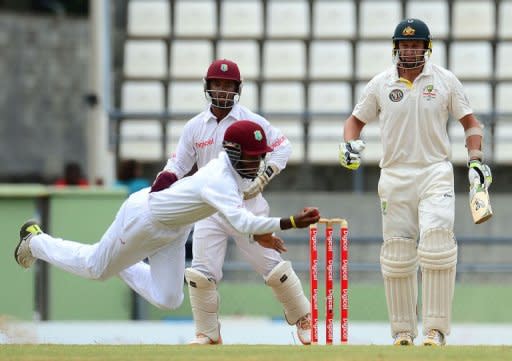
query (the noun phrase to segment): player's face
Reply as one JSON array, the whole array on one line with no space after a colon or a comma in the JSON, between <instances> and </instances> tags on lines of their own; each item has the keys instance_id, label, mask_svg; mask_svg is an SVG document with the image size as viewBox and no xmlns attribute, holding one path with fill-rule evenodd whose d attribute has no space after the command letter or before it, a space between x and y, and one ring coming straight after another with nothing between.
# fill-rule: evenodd
<instances>
[{"instance_id":1,"label":"player's face","mask_svg":"<svg viewBox=\"0 0 512 361\"><path fill-rule=\"evenodd\" d=\"M264 169L264 161L265 155L261 156L255 156L243 154L238 162L238 170L239 174L246 178L253 179L257 177L260 172Z\"/></svg>"},{"instance_id":2,"label":"player's face","mask_svg":"<svg viewBox=\"0 0 512 361\"><path fill-rule=\"evenodd\" d=\"M402 40L398 42L399 65L404 68L415 68L422 65L424 62L425 46L425 42L422 40Z\"/></svg>"},{"instance_id":3,"label":"player's face","mask_svg":"<svg viewBox=\"0 0 512 361\"><path fill-rule=\"evenodd\" d=\"M219 108L230 108L234 105L235 101L234 100L237 95L238 86L237 82L231 80L221 79L212 79L208 81L208 87L207 91L211 98L212 105Z\"/></svg>"}]
</instances>

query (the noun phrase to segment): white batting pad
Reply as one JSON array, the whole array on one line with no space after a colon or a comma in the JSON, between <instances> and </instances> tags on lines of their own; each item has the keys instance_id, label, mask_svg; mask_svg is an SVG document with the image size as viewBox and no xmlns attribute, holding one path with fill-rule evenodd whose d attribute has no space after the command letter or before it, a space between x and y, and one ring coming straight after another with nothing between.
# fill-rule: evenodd
<instances>
[{"instance_id":1,"label":"white batting pad","mask_svg":"<svg viewBox=\"0 0 512 361\"><path fill-rule=\"evenodd\" d=\"M392 337L399 332L405 331L410 332L415 338L417 335L417 299L418 289L417 280L418 258L415 240L411 239L397 237L393 237L384 241L381 250L380 260L388 309L388 316L390 320Z\"/></svg>"},{"instance_id":2,"label":"white batting pad","mask_svg":"<svg viewBox=\"0 0 512 361\"><path fill-rule=\"evenodd\" d=\"M271 287L276 297L281 303L283 306L286 320L290 325L294 325L301 318L310 312L310 303L304 294L300 280L294 271L289 261L282 261L276 266L272 270L265 279L266 284Z\"/></svg>"},{"instance_id":3,"label":"white batting pad","mask_svg":"<svg viewBox=\"0 0 512 361\"><path fill-rule=\"evenodd\" d=\"M202 334L207 336L213 341L218 341L220 337L220 333L218 317L219 305L219 297L215 281L209 279L202 273L192 268L185 268L185 277L188 285L190 301L197 334Z\"/></svg>"},{"instance_id":4,"label":"white batting pad","mask_svg":"<svg viewBox=\"0 0 512 361\"><path fill-rule=\"evenodd\" d=\"M441 228L436 228L425 231L420 240L418 250L419 260L422 272L422 286L423 308L422 312L423 320L423 333L425 334L431 329L436 329L442 332L446 335L450 334L451 312L454 290L456 272L457 254L457 247L453 232L449 230Z\"/></svg>"}]
</instances>

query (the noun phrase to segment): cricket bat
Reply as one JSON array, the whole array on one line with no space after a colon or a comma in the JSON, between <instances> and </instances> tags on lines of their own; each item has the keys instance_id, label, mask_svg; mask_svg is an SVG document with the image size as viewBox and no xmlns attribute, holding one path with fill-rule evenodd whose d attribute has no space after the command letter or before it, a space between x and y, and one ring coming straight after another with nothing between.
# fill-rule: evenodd
<instances>
[{"instance_id":1,"label":"cricket bat","mask_svg":"<svg viewBox=\"0 0 512 361\"><path fill-rule=\"evenodd\" d=\"M475 224L480 224L486 221L492 217L493 213L488 192L488 191L484 185L477 183L473 183L470 187L469 198L470 208L472 215L473 220Z\"/></svg>"}]
</instances>

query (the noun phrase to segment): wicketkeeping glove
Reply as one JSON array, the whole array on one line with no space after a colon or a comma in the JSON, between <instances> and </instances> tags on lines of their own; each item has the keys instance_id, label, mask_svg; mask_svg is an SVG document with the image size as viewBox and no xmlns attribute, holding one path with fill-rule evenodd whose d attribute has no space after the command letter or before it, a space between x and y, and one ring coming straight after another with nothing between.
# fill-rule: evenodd
<instances>
[{"instance_id":1,"label":"wicketkeeping glove","mask_svg":"<svg viewBox=\"0 0 512 361\"><path fill-rule=\"evenodd\" d=\"M151 187L150 193L151 192L156 192L160 191L169 187L175 182L177 181L177 176L173 173L169 171L163 171L159 172L156 178Z\"/></svg>"},{"instance_id":2,"label":"wicketkeeping glove","mask_svg":"<svg viewBox=\"0 0 512 361\"><path fill-rule=\"evenodd\" d=\"M468 164L469 171L468 172L468 177L470 185L472 186L476 184L482 186L487 190L491 184L493 180L492 176L491 171L488 165L482 163L478 160L471 160Z\"/></svg>"},{"instance_id":3,"label":"wicketkeeping glove","mask_svg":"<svg viewBox=\"0 0 512 361\"><path fill-rule=\"evenodd\" d=\"M339 161L342 166L352 170L358 169L360 165L360 156L361 152L365 149L365 144L363 140L359 139L340 143L339 148Z\"/></svg>"},{"instance_id":4,"label":"wicketkeeping glove","mask_svg":"<svg viewBox=\"0 0 512 361\"><path fill-rule=\"evenodd\" d=\"M247 200L253 198L263 191L264 187L281 171L275 165L269 164L263 173L258 176L253 180L251 184L244 192L244 199Z\"/></svg>"}]
</instances>

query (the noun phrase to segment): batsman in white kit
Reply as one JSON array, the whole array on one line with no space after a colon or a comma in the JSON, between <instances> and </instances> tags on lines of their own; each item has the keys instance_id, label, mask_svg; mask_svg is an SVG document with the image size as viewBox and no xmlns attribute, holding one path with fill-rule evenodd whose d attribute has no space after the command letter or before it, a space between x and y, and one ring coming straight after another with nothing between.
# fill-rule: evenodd
<instances>
[{"instance_id":1,"label":"batsman in white kit","mask_svg":"<svg viewBox=\"0 0 512 361\"><path fill-rule=\"evenodd\" d=\"M303 228L317 222L321 216L317 208L305 208L294 216L279 218L254 215L244 207L243 193L264 169L265 155L271 151L263 128L253 121L241 120L229 126L223 137L223 151L195 174L177 181L171 186L158 192L149 192L149 188L133 193L121 206L113 222L98 242L94 244L84 244L53 237L43 232L35 221L28 221L21 227L19 242L14 253L17 263L24 268L29 268L36 259L41 259L66 271L85 278L101 280L118 275L134 290L158 308L175 309L182 303L185 265L185 244L193 223L216 214L240 234L244 234L248 243L253 237L257 244L279 251L285 251L284 242L272 232L293 228ZM193 280L198 289L207 289L208 280L198 277ZM283 268L277 276L284 280L289 274L289 270ZM149 263L141 262L148 257Z\"/></svg>"},{"instance_id":2,"label":"batsman in white kit","mask_svg":"<svg viewBox=\"0 0 512 361\"><path fill-rule=\"evenodd\" d=\"M299 340L304 344L310 344L311 321L310 316L310 304L303 291L302 286L289 261L284 261L278 251L262 247L258 244L249 242L247 236L234 228L218 213L195 223L193 235L193 258L191 267L186 269L185 274L189 289L190 301L196 328L196 334L192 344L218 344L222 342L219 319L220 300L217 288L222 276L222 270L229 237L233 239L245 259L264 279L282 305L287 322L292 325L296 325ZM274 127L264 118L238 103L242 90L242 79L237 64L227 59L218 59L211 63L204 78L204 92L208 102L206 109L187 122L180 137L176 150L154 182L152 191L157 192L185 176L196 163L200 170L218 153L222 146L222 138L226 129L241 119L248 119L257 123L263 128L273 149L266 157L267 165L263 173L256 177L244 192L244 207L255 215L265 216L269 214L269 207L261 192L270 181L284 169L291 153L291 144L280 130ZM288 275L285 279L280 278L283 273Z\"/></svg>"},{"instance_id":3,"label":"batsman in white kit","mask_svg":"<svg viewBox=\"0 0 512 361\"><path fill-rule=\"evenodd\" d=\"M450 141L447 132L447 123L450 114L461 123L465 131L468 160L470 189L486 192L492 181L490 169L483 163L482 140L483 135L482 126L473 114L462 85L453 73L428 61L433 48L430 32L423 20L407 19L398 24L393 35L393 66L370 80L344 126L344 142L340 144L339 157L341 165L353 170L358 168L365 143L360 138L362 129L368 123L378 119L383 150L383 156L380 162L381 172L378 188L381 205L383 236L380 258L392 335L395 345L413 345L417 332L418 264L422 274L422 299L423 345L444 345L450 332L452 303L454 291L457 257L457 244L453 233L455 193ZM476 224L489 218L491 213L472 209ZM479 203L484 208L489 204Z\"/></svg>"}]
</instances>

